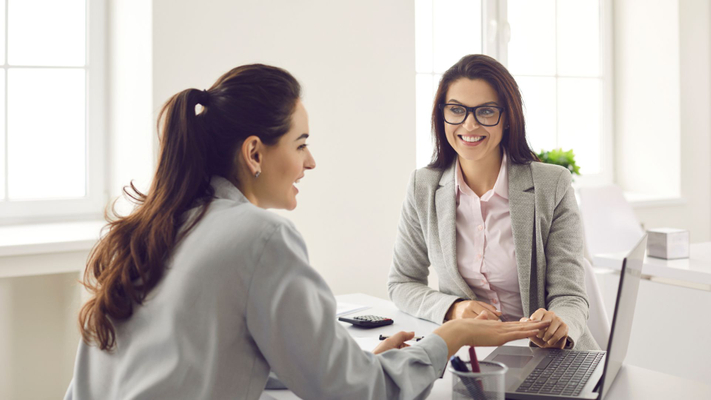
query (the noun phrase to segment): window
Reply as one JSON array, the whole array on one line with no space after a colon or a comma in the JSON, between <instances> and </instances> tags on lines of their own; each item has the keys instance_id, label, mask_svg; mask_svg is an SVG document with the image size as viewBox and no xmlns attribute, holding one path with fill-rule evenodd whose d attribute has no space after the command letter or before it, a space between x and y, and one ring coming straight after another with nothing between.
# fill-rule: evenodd
<instances>
[{"instance_id":1,"label":"window","mask_svg":"<svg viewBox=\"0 0 711 400\"><path fill-rule=\"evenodd\" d=\"M0 0L0 36L0 58L2 66L0 85L0 217L3 222L20 222L83 215L100 215L104 202L104 160L103 154L104 128L104 5L103 1L71 0Z\"/></svg>"},{"instance_id":2,"label":"window","mask_svg":"<svg viewBox=\"0 0 711 400\"><path fill-rule=\"evenodd\" d=\"M416 160L418 168L427 165L431 159L433 146L430 122L434 97L441 75L464 55L482 52L482 38L481 19L482 5L481 0L416 0L415 6L416 46Z\"/></svg>"},{"instance_id":3,"label":"window","mask_svg":"<svg viewBox=\"0 0 711 400\"><path fill-rule=\"evenodd\" d=\"M535 152L556 148L573 149L583 177L576 179L584 183L612 182L612 146L610 56L608 7L605 0L541 0L427 1L423 0L416 3L416 24L417 158L418 168L429 163L432 146L429 119L433 96L441 73L465 54L484 53L496 58L508 68L518 83L523 96L528 140ZM452 37L458 38L459 47L451 48ZM428 89L426 78L429 74L434 89ZM463 31L462 26L467 26L470 32ZM473 10L464 10L464 3ZM469 40L470 46L461 45Z\"/></svg>"}]
</instances>

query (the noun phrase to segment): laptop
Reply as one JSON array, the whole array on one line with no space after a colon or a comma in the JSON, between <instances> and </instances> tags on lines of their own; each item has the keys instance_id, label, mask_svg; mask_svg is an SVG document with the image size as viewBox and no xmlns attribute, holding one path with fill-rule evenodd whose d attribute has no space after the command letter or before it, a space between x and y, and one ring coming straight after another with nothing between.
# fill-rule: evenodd
<instances>
[{"instance_id":1,"label":"laptop","mask_svg":"<svg viewBox=\"0 0 711 400\"><path fill-rule=\"evenodd\" d=\"M484 360L500 362L506 365L509 369L505 377L506 399L603 399L621 367L627 352L631 331L647 240L646 234L623 261L612 324L607 351L596 350L588 351L530 348L517 346L500 346Z\"/></svg>"}]
</instances>

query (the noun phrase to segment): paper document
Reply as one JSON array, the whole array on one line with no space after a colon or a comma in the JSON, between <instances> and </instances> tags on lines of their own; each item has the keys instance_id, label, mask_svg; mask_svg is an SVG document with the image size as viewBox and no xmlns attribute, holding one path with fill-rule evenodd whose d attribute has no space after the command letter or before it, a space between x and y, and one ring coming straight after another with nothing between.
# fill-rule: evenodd
<instances>
[{"instance_id":1,"label":"paper document","mask_svg":"<svg viewBox=\"0 0 711 400\"><path fill-rule=\"evenodd\" d=\"M369 306L357 305L358 304L345 303L337 302L337 315L335 316L340 316L364 310L370 308Z\"/></svg>"}]
</instances>

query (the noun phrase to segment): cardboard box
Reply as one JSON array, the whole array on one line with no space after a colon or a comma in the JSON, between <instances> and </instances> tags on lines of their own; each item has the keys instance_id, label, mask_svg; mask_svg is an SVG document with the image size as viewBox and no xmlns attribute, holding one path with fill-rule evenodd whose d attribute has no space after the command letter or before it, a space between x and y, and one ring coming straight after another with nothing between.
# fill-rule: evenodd
<instances>
[{"instance_id":1,"label":"cardboard box","mask_svg":"<svg viewBox=\"0 0 711 400\"><path fill-rule=\"evenodd\" d=\"M647 246L648 256L666 259L680 259L689 257L689 252L690 234L688 230L669 228L659 228L657 229L651 229L647 230L648 237Z\"/></svg>"}]
</instances>

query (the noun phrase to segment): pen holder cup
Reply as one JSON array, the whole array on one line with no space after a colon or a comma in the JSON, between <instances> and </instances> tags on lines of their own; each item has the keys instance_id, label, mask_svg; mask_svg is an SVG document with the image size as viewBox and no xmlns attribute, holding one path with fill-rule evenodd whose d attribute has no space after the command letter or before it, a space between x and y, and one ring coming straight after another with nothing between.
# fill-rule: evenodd
<instances>
[{"instance_id":1,"label":"pen holder cup","mask_svg":"<svg viewBox=\"0 0 711 400\"><path fill-rule=\"evenodd\" d=\"M481 400L505 400L505 375L508 369L504 364L496 362L484 361L479 361L481 373L465 372L460 372L455 370L450 365L449 370L452 374L452 400L458 400L470 399ZM465 361L466 365L470 367L470 361Z\"/></svg>"}]
</instances>

